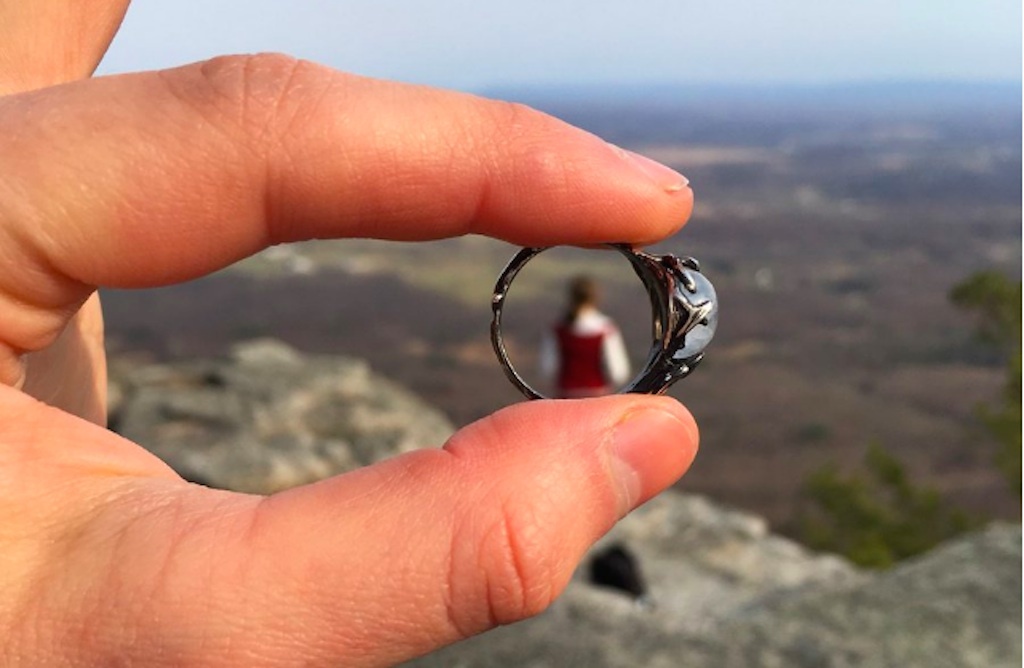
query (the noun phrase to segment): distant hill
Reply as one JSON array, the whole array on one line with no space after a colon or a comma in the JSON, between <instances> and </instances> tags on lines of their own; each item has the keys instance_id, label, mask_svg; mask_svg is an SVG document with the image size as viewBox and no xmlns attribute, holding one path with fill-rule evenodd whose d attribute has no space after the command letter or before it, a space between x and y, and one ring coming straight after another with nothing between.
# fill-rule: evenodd
<instances>
[{"instance_id":1,"label":"distant hill","mask_svg":"<svg viewBox=\"0 0 1024 668\"><path fill-rule=\"evenodd\" d=\"M800 109L816 112L835 110L850 112L915 114L928 115L995 111L1020 115L1022 84L1018 81L933 81L893 80L814 84L752 84L668 83L588 85L494 87L481 92L486 96L522 102L545 109L585 104L630 108L686 108L703 110L727 109L734 113L746 111Z\"/></svg>"}]
</instances>

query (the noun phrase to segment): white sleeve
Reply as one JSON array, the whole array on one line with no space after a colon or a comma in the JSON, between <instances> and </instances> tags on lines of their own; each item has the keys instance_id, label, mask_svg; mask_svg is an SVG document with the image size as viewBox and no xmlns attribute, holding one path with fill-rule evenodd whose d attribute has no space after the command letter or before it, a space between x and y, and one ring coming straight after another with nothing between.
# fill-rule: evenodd
<instances>
[{"instance_id":1,"label":"white sleeve","mask_svg":"<svg viewBox=\"0 0 1024 668\"><path fill-rule=\"evenodd\" d=\"M553 381L557 374L560 364L558 346L555 337L552 333L548 332L543 336L540 347L538 361L538 369L542 378L547 381Z\"/></svg>"},{"instance_id":2,"label":"white sleeve","mask_svg":"<svg viewBox=\"0 0 1024 668\"><path fill-rule=\"evenodd\" d=\"M614 385L619 386L625 384L630 378L630 364L627 352L621 335L617 327L611 326L603 339L602 354L602 360L605 373Z\"/></svg>"}]
</instances>

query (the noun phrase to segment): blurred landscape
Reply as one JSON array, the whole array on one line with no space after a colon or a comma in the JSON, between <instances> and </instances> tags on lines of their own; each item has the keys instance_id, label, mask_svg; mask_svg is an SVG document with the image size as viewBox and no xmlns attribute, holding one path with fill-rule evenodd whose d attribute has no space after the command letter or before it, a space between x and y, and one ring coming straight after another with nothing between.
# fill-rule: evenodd
<instances>
[{"instance_id":1,"label":"blurred landscape","mask_svg":"<svg viewBox=\"0 0 1024 668\"><path fill-rule=\"evenodd\" d=\"M1002 361L974 337L975 320L949 302L950 289L978 270L996 270L1017 278L1021 272L1021 84L916 84L828 87L555 89L497 90L492 95L527 102L626 147L670 164L689 177L698 201L692 220L682 232L651 250L696 256L718 289L722 308L718 334L702 367L672 390L696 415L702 431L702 452L679 487L755 512L782 532L793 532L803 502L801 492L808 475L830 461L854 470L872 441L882 444L907 464L915 481L932 485L959 507L983 516L1019 519L1021 503L992 464L995 443L977 419L977 406L997 399L1006 376ZM224 353L238 340L272 335L305 351L364 357L374 369L406 386L462 425L522 398L505 379L491 351L488 334L493 281L516 248L500 242L471 237L418 245L355 240L307 243L275 248L215 276L181 286L149 291L105 291L104 300L113 358L166 360ZM516 311L507 328L517 365L531 368L538 335L560 305L565 278L584 269L603 279L607 309L623 329L637 363L644 357L651 322L641 287L617 254L579 251L532 265L514 288Z\"/></svg>"}]
</instances>

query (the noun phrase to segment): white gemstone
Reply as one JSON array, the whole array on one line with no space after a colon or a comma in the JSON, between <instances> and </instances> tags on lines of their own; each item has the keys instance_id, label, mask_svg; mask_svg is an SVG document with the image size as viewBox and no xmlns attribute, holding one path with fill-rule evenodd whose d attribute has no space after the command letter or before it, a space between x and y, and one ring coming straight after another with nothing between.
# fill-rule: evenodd
<instances>
[{"instance_id":1,"label":"white gemstone","mask_svg":"<svg viewBox=\"0 0 1024 668\"><path fill-rule=\"evenodd\" d=\"M694 271L687 272L692 279L696 289L692 293L684 287L681 282L677 283L675 298L696 307L709 301L712 307L710 311L705 317L704 322L696 325L685 336L685 345L672 356L676 359L687 359L703 351L710 342L715 333L718 321L718 300L713 286L702 273Z\"/></svg>"}]
</instances>

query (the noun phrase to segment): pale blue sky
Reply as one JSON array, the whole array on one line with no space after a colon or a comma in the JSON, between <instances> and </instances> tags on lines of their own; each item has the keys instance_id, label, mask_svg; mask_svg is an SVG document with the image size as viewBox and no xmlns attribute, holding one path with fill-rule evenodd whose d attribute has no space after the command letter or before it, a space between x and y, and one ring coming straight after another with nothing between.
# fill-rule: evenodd
<instances>
[{"instance_id":1,"label":"pale blue sky","mask_svg":"<svg viewBox=\"0 0 1024 668\"><path fill-rule=\"evenodd\" d=\"M623 0L519 0L499 3L477 0L136 0L100 71L109 72L167 67L224 53L282 51L362 74L471 90L514 85L717 82L721 83L828 82L920 79L937 80L1021 80L1021 0Z\"/></svg>"}]
</instances>

